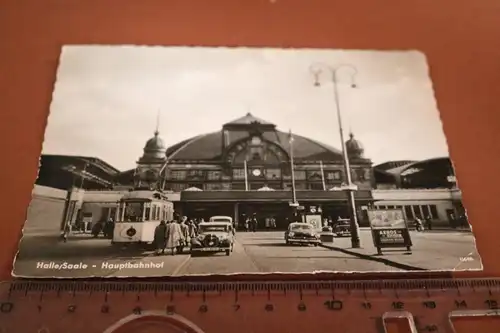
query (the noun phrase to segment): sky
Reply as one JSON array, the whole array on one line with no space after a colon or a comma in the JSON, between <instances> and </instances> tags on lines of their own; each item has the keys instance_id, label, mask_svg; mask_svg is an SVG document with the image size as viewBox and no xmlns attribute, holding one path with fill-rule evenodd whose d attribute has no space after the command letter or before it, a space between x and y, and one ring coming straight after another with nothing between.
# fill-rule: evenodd
<instances>
[{"instance_id":1,"label":"sky","mask_svg":"<svg viewBox=\"0 0 500 333\"><path fill-rule=\"evenodd\" d=\"M197 135L220 130L223 124L241 117L250 112L255 116L275 124L279 130L288 131L340 148L340 142L331 69L336 68L340 109L346 140L350 130L365 148L365 155L376 164L392 160L419 160L436 157L448 156L448 149L435 99L425 55L416 51L368 51L300 49L117 46L63 46L43 146L43 153L97 157L121 170L132 169L141 155L145 142L154 134L159 113L159 132L168 146ZM320 87L314 86L316 76L311 72L319 70Z\"/></svg>"}]
</instances>

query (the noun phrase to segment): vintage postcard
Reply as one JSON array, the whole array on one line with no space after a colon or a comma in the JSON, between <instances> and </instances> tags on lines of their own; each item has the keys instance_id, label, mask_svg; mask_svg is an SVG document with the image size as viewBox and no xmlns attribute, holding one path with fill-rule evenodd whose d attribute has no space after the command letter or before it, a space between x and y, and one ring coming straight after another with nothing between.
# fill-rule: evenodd
<instances>
[{"instance_id":1,"label":"vintage postcard","mask_svg":"<svg viewBox=\"0 0 500 333\"><path fill-rule=\"evenodd\" d=\"M133 277L211 275L254 273L378 272L477 270L483 269L447 148L425 56L418 51L368 51L297 49L114 46L63 46L41 157L40 168L14 266L13 276L34 278Z\"/></svg>"}]
</instances>

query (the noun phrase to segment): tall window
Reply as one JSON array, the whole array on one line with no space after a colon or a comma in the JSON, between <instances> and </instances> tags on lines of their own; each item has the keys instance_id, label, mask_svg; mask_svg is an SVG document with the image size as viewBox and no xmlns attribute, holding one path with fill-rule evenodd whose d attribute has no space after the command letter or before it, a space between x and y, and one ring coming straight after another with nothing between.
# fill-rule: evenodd
<instances>
[{"instance_id":1,"label":"tall window","mask_svg":"<svg viewBox=\"0 0 500 333\"><path fill-rule=\"evenodd\" d=\"M170 170L170 176L169 178L173 180L184 180L186 177L186 171L184 170Z\"/></svg>"},{"instance_id":2,"label":"tall window","mask_svg":"<svg viewBox=\"0 0 500 333\"><path fill-rule=\"evenodd\" d=\"M154 205L151 205L150 214L151 215L146 215L146 220L156 220L156 207L158 206Z\"/></svg>"},{"instance_id":3,"label":"tall window","mask_svg":"<svg viewBox=\"0 0 500 333\"><path fill-rule=\"evenodd\" d=\"M251 138L250 149L250 155L252 160L261 160L263 157L263 150L262 141L259 137L255 136Z\"/></svg>"},{"instance_id":4,"label":"tall window","mask_svg":"<svg viewBox=\"0 0 500 333\"><path fill-rule=\"evenodd\" d=\"M233 179L244 179L245 177L245 170L243 169L233 169Z\"/></svg>"},{"instance_id":5,"label":"tall window","mask_svg":"<svg viewBox=\"0 0 500 333\"><path fill-rule=\"evenodd\" d=\"M405 214L408 220L414 220L415 217L414 216L412 211L411 206L404 206L404 208Z\"/></svg>"},{"instance_id":6,"label":"tall window","mask_svg":"<svg viewBox=\"0 0 500 333\"><path fill-rule=\"evenodd\" d=\"M208 180L219 180L221 176L221 172L219 171L208 171L208 176L207 174Z\"/></svg>"},{"instance_id":7,"label":"tall window","mask_svg":"<svg viewBox=\"0 0 500 333\"><path fill-rule=\"evenodd\" d=\"M415 217L422 218L423 218L422 214L421 213L420 206L418 205L414 205L413 208L415 216Z\"/></svg>"},{"instance_id":8,"label":"tall window","mask_svg":"<svg viewBox=\"0 0 500 333\"><path fill-rule=\"evenodd\" d=\"M422 207L421 205L422 213L424 218L431 217L430 213L429 208L427 205L423 205Z\"/></svg>"},{"instance_id":9,"label":"tall window","mask_svg":"<svg viewBox=\"0 0 500 333\"><path fill-rule=\"evenodd\" d=\"M436 205L429 205L431 218L436 219L440 218L439 217L437 207Z\"/></svg>"}]
</instances>

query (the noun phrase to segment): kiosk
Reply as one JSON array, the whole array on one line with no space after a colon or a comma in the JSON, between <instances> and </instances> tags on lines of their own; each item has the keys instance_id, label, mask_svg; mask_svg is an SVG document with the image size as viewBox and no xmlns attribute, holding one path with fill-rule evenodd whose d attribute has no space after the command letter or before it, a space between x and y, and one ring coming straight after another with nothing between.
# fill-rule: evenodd
<instances>
[{"instance_id":1,"label":"kiosk","mask_svg":"<svg viewBox=\"0 0 500 333\"><path fill-rule=\"evenodd\" d=\"M403 248L411 253L412 242L407 223L402 209L370 209L367 211L370 224L373 241L379 255L382 255L382 249L387 248L396 249Z\"/></svg>"}]
</instances>

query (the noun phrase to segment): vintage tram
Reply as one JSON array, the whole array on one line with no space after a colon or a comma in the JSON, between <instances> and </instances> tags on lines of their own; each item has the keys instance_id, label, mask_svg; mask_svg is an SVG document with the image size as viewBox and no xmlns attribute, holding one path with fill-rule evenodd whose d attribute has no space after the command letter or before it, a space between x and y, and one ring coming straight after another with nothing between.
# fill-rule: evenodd
<instances>
[{"instance_id":1,"label":"vintage tram","mask_svg":"<svg viewBox=\"0 0 500 333\"><path fill-rule=\"evenodd\" d=\"M115 223L112 242L113 245L124 245L135 244L147 246L152 244L154 240L154 232L161 220L173 220L174 216L174 209L173 204L165 195L158 191L140 190L135 190L125 194L120 201L116 212Z\"/></svg>"}]
</instances>

